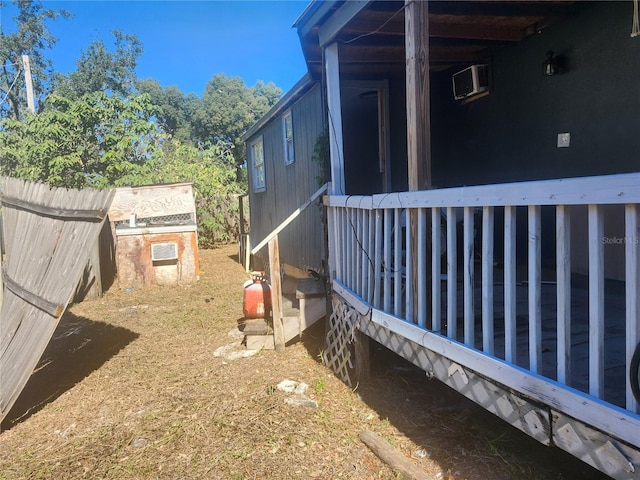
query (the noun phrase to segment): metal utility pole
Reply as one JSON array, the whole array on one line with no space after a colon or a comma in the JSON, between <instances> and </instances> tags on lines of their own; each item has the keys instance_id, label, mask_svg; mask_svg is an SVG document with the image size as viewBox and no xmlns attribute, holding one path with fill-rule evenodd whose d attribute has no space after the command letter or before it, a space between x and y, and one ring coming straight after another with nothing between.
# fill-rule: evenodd
<instances>
[{"instance_id":1,"label":"metal utility pole","mask_svg":"<svg viewBox=\"0 0 640 480\"><path fill-rule=\"evenodd\" d=\"M34 95L30 65L29 56L27 55L22 55L22 59L24 68L25 81L25 85L27 100L27 105L29 110L33 113L35 113Z\"/></svg>"}]
</instances>

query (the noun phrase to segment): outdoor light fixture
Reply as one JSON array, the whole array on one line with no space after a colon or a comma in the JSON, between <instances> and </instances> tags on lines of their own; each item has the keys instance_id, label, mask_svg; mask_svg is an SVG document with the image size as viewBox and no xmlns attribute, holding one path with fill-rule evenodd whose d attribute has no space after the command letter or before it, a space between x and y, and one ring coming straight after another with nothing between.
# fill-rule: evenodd
<instances>
[{"instance_id":1,"label":"outdoor light fixture","mask_svg":"<svg viewBox=\"0 0 640 480\"><path fill-rule=\"evenodd\" d=\"M550 76L554 75L559 72L559 64L558 57L556 57L553 51L551 50L546 52L546 58L543 64L543 74L546 76Z\"/></svg>"}]
</instances>

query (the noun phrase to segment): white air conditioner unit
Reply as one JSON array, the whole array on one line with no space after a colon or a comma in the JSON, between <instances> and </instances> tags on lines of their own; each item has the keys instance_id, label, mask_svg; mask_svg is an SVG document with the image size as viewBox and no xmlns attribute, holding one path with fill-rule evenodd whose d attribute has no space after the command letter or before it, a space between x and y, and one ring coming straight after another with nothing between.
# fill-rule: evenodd
<instances>
[{"instance_id":1,"label":"white air conditioner unit","mask_svg":"<svg viewBox=\"0 0 640 480\"><path fill-rule=\"evenodd\" d=\"M454 99L459 100L488 90L488 65L473 65L459 72L452 75Z\"/></svg>"},{"instance_id":2,"label":"white air conditioner unit","mask_svg":"<svg viewBox=\"0 0 640 480\"><path fill-rule=\"evenodd\" d=\"M177 244L175 243L159 243L157 244L152 244L151 247L152 261L161 261L176 260L178 259Z\"/></svg>"}]
</instances>

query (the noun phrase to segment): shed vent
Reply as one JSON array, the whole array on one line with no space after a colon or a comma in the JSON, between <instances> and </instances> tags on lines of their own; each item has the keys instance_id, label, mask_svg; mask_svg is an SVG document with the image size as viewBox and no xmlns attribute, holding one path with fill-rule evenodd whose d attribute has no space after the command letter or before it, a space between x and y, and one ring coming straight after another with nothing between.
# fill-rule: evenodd
<instances>
[{"instance_id":1,"label":"shed vent","mask_svg":"<svg viewBox=\"0 0 640 480\"><path fill-rule=\"evenodd\" d=\"M158 261L175 260L178 258L177 249L177 243L160 243L158 244L154 244L151 246L152 250L152 261Z\"/></svg>"}]
</instances>

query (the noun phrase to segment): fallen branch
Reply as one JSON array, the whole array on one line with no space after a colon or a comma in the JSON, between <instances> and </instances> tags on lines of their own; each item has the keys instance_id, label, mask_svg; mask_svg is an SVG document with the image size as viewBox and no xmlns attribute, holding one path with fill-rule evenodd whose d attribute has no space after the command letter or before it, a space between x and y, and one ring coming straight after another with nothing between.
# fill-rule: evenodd
<instances>
[{"instance_id":1,"label":"fallen branch","mask_svg":"<svg viewBox=\"0 0 640 480\"><path fill-rule=\"evenodd\" d=\"M386 441L382 439L372 431L362 431L359 436L362 442L366 444L378 457L405 480L429 480L425 472L416 466L396 449Z\"/></svg>"}]
</instances>

